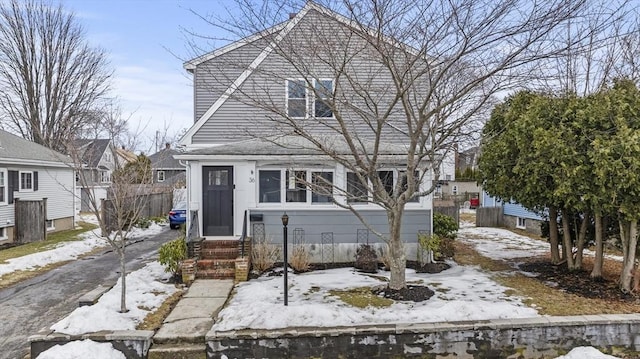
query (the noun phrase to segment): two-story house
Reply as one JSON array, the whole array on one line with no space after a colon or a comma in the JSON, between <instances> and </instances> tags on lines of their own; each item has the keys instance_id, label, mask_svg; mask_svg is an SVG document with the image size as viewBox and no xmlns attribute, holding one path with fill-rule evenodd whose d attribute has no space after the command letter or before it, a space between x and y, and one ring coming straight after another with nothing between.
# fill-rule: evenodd
<instances>
[{"instance_id":1,"label":"two-story house","mask_svg":"<svg viewBox=\"0 0 640 359\"><path fill-rule=\"evenodd\" d=\"M28 225L26 218L16 218L16 201L45 201L45 226L47 231L56 231L74 228L74 172L68 157L37 144L0 130L0 244L14 242L15 226L17 221L22 220L23 224ZM21 242L30 242L32 238L22 238Z\"/></svg>"},{"instance_id":2,"label":"two-story house","mask_svg":"<svg viewBox=\"0 0 640 359\"><path fill-rule=\"evenodd\" d=\"M171 143L166 143L165 148L149 156L149 160L151 161L152 177L153 183L158 184L162 184L174 187L182 187L185 185L186 177L186 170L184 166L179 163L181 162L173 157L181 152L173 148L171 148Z\"/></svg>"},{"instance_id":3,"label":"two-story house","mask_svg":"<svg viewBox=\"0 0 640 359\"><path fill-rule=\"evenodd\" d=\"M348 161L375 153L380 158L377 173L389 193L407 177L403 171L407 162L407 135L401 121L388 120L376 127L371 119L376 116L373 104L360 102L355 97L360 86L370 86L368 92L382 103L386 101L391 80L374 57L366 40L357 36L347 19L312 2L308 3L287 21L187 62L184 67L193 77L195 122L180 141L186 152L173 156L186 164L189 212L188 226L207 239L234 239L246 232L254 237L269 236L276 242L281 241L283 233L281 216L286 212L292 240L309 244L313 261L321 260L326 243L335 244L332 254L336 262L352 262L358 244L367 243L380 245L381 241L374 233L389 234L389 222L385 209L369 200L375 195L367 190ZM401 231L408 257L416 259L417 233L431 231L432 199L427 195L410 199L404 209ZM421 163L415 174L421 180L416 189L426 192L433 182L431 166ZM322 57L332 50L338 56L344 54L346 70L339 74L335 65L328 66ZM312 140L297 134L296 125L318 135ZM297 65L296 56L304 57L307 65L314 62L313 67ZM329 104L346 107L338 114L334 114ZM337 128L337 116L341 116L342 128ZM357 215L344 207L356 208ZM287 126L287 121L293 121L294 126ZM394 110L402 111L400 103Z\"/></svg>"}]
</instances>

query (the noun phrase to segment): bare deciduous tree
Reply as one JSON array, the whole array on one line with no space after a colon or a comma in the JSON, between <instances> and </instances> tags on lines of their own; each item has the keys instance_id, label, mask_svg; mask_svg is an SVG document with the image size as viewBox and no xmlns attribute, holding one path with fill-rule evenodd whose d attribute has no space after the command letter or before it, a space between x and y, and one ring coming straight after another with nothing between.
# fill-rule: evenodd
<instances>
[{"instance_id":1,"label":"bare deciduous tree","mask_svg":"<svg viewBox=\"0 0 640 359\"><path fill-rule=\"evenodd\" d=\"M389 233L374 232L388 244L391 275L389 287L396 290L405 287L406 254L401 235L401 225L406 203L433 192L439 176L440 161L461 141L476 133L478 121L484 117L496 97L542 76L540 64L563 53L568 45L556 40L570 21L587 17L587 2L579 0L556 0L541 2L513 0L497 1L467 0L418 2L410 0L359 0L325 1L322 7L311 1L303 7L299 2L285 5L266 1L256 5L252 2L238 0L238 10L224 18L204 18L218 28L241 39L253 34L263 34L262 39L251 43L261 55L244 62L233 57L209 64L212 89L230 87L223 95L251 106L257 110L243 116L255 118L255 125L245 130L244 136L259 137L275 133L297 137L296 147L305 146L337 162L354 175L353 184L371 195L362 197L386 210ZM298 79L311 100L304 110L315 109L305 120L288 110L281 88L290 79ZM351 211L367 226L366 220L348 199L354 193L346 188L335 187L332 192L348 198L335 204ZM399 178L391 191L377 171L391 164L398 169ZM278 59L278 66L260 66L261 57ZM289 21L279 23L297 11L301 12ZM323 85L321 79L333 79L331 86ZM330 117L319 114L317 108L330 112ZM240 77L244 81L232 85Z\"/></svg>"},{"instance_id":2,"label":"bare deciduous tree","mask_svg":"<svg viewBox=\"0 0 640 359\"><path fill-rule=\"evenodd\" d=\"M40 0L12 0L0 3L0 113L4 128L20 134L25 138L55 150L64 152L67 143L94 119L93 112L107 93L111 74L104 51L90 46L85 39L82 27L78 24L74 15L60 6L54 7Z\"/></svg>"}]
</instances>

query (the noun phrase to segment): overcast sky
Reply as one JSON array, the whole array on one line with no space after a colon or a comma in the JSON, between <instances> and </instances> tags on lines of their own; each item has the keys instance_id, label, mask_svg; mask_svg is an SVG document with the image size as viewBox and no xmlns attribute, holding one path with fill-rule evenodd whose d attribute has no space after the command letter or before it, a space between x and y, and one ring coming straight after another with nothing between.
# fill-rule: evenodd
<instances>
[{"instance_id":1,"label":"overcast sky","mask_svg":"<svg viewBox=\"0 0 640 359\"><path fill-rule=\"evenodd\" d=\"M114 80L114 93L121 101L125 114L133 113L130 123L130 129L144 129L143 134L145 146L139 149L147 153L156 151L153 144L156 131L162 131L166 126L170 135L178 133L181 129L189 127L193 122L191 77L182 67L183 60L193 57L193 51L187 43L185 32L180 28L187 28L197 33L210 34L215 30L191 12L191 10L204 16L214 11L224 11L225 0L61 0L64 7L75 12L78 20L85 28L89 42L106 50L115 71Z\"/></svg>"}]
</instances>

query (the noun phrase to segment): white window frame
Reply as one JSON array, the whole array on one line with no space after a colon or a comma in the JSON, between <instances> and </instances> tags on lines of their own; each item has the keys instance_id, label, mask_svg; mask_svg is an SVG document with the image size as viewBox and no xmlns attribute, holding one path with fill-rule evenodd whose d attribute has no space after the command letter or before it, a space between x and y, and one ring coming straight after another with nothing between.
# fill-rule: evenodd
<instances>
[{"instance_id":1,"label":"white window frame","mask_svg":"<svg viewBox=\"0 0 640 359\"><path fill-rule=\"evenodd\" d=\"M2 188L1 190L3 195L2 198L4 198L4 201L0 201L0 205L6 205L8 202L8 172L6 168L2 168L1 170L0 168L0 172L2 175L3 183L0 182L1 183L0 187Z\"/></svg>"},{"instance_id":2,"label":"white window frame","mask_svg":"<svg viewBox=\"0 0 640 359\"><path fill-rule=\"evenodd\" d=\"M400 178L400 172L404 171L403 169L393 168L388 168L384 167L377 170L377 172L384 172L391 171L393 176L393 188L394 190ZM356 206L379 206L372 202L373 196L370 190L372 184L369 180L367 187L368 192L367 194L368 202L350 202L346 201L351 205ZM416 199L418 200L409 201L404 204L410 208L415 207L421 205L423 196ZM345 193L347 189L347 183L348 173L354 173L351 171L345 171ZM420 190L421 184L419 182L416 191L419 192ZM420 178L421 170L417 170L418 174L418 178Z\"/></svg>"},{"instance_id":3,"label":"white window frame","mask_svg":"<svg viewBox=\"0 0 640 359\"><path fill-rule=\"evenodd\" d=\"M158 170L157 173L157 182L164 182L166 177L165 176L165 171L163 170Z\"/></svg>"},{"instance_id":4,"label":"white window frame","mask_svg":"<svg viewBox=\"0 0 640 359\"><path fill-rule=\"evenodd\" d=\"M516 228L521 229L526 229L526 218L522 217L517 217L516 220Z\"/></svg>"},{"instance_id":5,"label":"white window frame","mask_svg":"<svg viewBox=\"0 0 640 359\"><path fill-rule=\"evenodd\" d=\"M55 220L53 219L49 220L46 220L46 229L47 231L51 231L55 230Z\"/></svg>"},{"instance_id":6,"label":"white window frame","mask_svg":"<svg viewBox=\"0 0 640 359\"><path fill-rule=\"evenodd\" d=\"M289 185L289 179L287 176L287 171L304 171L306 174L306 181L311 181L312 173L320 172L325 173L332 173L332 177L335 186L336 173L335 169L307 167L286 168L270 166L268 167L261 167L257 169L258 173L258 179L255 188L258 206L263 207L283 207L299 207L320 206L329 206L333 205L333 201L325 202L313 202L312 190L308 185L304 193L306 193L304 202L286 202L286 195ZM280 202L260 202L260 171L280 171ZM335 201L335 190L332 196Z\"/></svg>"},{"instance_id":7,"label":"white window frame","mask_svg":"<svg viewBox=\"0 0 640 359\"><path fill-rule=\"evenodd\" d=\"M331 95L330 99L333 99L335 95L335 80L331 78L321 78L313 80L313 86L314 91L312 92L313 96L312 106L311 113L313 118L333 119L335 116L333 109L331 109L331 116L319 116L321 117L316 116L316 104L317 100L316 92L318 91L316 88L318 82L323 81L331 81Z\"/></svg>"},{"instance_id":8,"label":"white window frame","mask_svg":"<svg viewBox=\"0 0 640 359\"><path fill-rule=\"evenodd\" d=\"M0 240L3 240L8 238L8 232L7 227L0 227Z\"/></svg>"},{"instance_id":9,"label":"white window frame","mask_svg":"<svg viewBox=\"0 0 640 359\"><path fill-rule=\"evenodd\" d=\"M309 90L307 86L306 80L302 78L290 78L285 80L285 111L286 115L293 119L307 119L309 116ZM305 108L304 115L300 117L301 116L290 116L289 113L289 82L297 82L302 81L305 89ZM297 100L301 100L301 98L291 98Z\"/></svg>"},{"instance_id":10,"label":"white window frame","mask_svg":"<svg viewBox=\"0 0 640 359\"><path fill-rule=\"evenodd\" d=\"M100 170L99 173L100 179L100 183L111 183L111 171L105 170Z\"/></svg>"},{"instance_id":11,"label":"white window frame","mask_svg":"<svg viewBox=\"0 0 640 359\"><path fill-rule=\"evenodd\" d=\"M34 175L33 171L19 171L19 192L33 192L34 190ZM25 188L23 187L23 183L22 179L24 173L24 175L29 175L31 178L31 188Z\"/></svg>"}]
</instances>

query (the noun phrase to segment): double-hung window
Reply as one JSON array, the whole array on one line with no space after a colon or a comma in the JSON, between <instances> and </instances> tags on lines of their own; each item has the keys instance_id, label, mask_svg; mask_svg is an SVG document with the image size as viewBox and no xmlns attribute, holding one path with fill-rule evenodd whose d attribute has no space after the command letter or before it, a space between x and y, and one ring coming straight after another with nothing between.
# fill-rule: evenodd
<instances>
[{"instance_id":1,"label":"double-hung window","mask_svg":"<svg viewBox=\"0 0 640 359\"><path fill-rule=\"evenodd\" d=\"M34 190L33 183L33 172L29 171L21 171L19 172L20 182L19 187L19 191L32 191Z\"/></svg>"},{"instance_id":2,"label":"double-hung window","mask_svg":"<svg viewBox=\"0 0 640 359\"><path fill-rule=\"evenodd\" d=\"M333 172L318 172L314 171L311 172L312 184L312 203L331 203L333 200Z\"/></svg>"},{"instance_id":3,"label":"double-hung window","mask_svg":"<svg viewBox=\"0 0 640 359\"><path fill-rule=\"evenodd\" d=\"M286 198L286 202L306 202L307 198L306 175L306 171L294 170L296 171L286 171L287 185Z\"/></svg>"},{"instance_id":4,"label":"double-hung window","mask_svg":"<svg viewBox=\"0 0 640 359\"><path fill-rule=\"evenodd\" d=\"M164 182L165 180L165 172L161 170L160 169L157 173L157 182Z\"/></svg>"},{"instance_id":5,"label":"double-hung window","mask_svg":"<svg viewBox=\"0 0 640 359\"><path fill-rule=\"evenodd\" d=\"M330 79L315 79L307 86L306 80L302 79L290 79L286 81L286 113L288 117L302 119L311 117L320 118L333 118L333 112L330 103L333 99L334 89L334 80Z\"/></svg>"},{"instance_id":6,"label":"double-hung window","mask_svg":"<svg viewBox=\"0 0 640 359\"><path fill-rule=\"evenodd\" d=\"M333 187L334 173L329 170L301 169L290 170L280 169L265 169L258 171L258 189L259 203L271 203L308 204L329 204L333 202Z\"/></svg>"},{"instance_id":7,"label":"double-hung window","mask_svg":"<svg viewBox=\"0 0 640 359\"><path fill-rule=\"evenodd\" d=\"M347 203L366 203L368 198L368 192L366 183L362 182L356 173L352 172L347 172ZM365 179L366 182L366 176Z\"/></svg>"},{"instance_id":8,"label":"double-hung window","mask_svg":"<svg viewBox=\"0 0 640 359\"><path fill-rule=\"evenodd\" d=\"M323 79L319 80L315 80L314 83L315 92L314 111L314 116L317 118L329 118L333 117L333 112L329 104L333 97L333 80L329 79Z\"/></svg>"},{"instance_id":9,"label":"double-hung window","mask_svg":"<svg viewBox=\"0 0 640 359\"><path fill-rule=\"evenodd\" d=\"M287 91L286 96L287 104L287 115L292 118L306 118L308 105L307 104L307 91L306 84L305 80L301 79L292 79L287 81Z\"/></svg>"}]
</instances>

